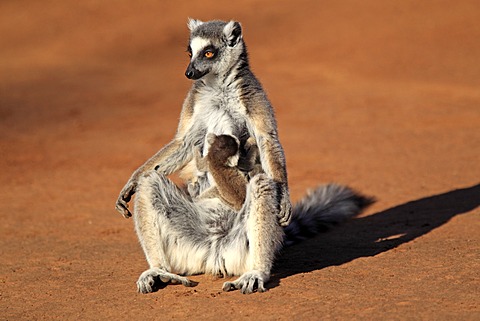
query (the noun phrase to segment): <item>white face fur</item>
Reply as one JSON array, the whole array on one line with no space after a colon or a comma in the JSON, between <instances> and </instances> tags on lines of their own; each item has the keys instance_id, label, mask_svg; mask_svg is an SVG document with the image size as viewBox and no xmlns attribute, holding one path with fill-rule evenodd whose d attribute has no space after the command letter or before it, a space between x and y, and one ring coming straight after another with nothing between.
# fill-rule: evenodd
<instances>
[{"instance_id":1,"label":"white face fur","mask_svg":"<svg viewBox=\"0 0 480 321\"><path fill-rule=\"evenodd\" d=\"M198 57L198 56L203 50L203 49L209 45L210 45L210 41L206 39L199 37L195 37L195 38L191 40L190 45L192 57L190 58L193 60Z\"/></svg>"}]
</instances>

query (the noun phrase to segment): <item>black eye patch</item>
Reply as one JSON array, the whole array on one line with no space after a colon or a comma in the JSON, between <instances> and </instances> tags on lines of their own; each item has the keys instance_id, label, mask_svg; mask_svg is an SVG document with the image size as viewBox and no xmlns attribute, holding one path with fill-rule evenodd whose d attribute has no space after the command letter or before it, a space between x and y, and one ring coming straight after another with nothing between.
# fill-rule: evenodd
<instances>
[{"instance_id":1,"label":"black eye patch","mask_svg":"<svg viewBox=\"0 0 480 321\"><path fill-rule=\"evenodd\" d=\"M204 57L209 59L216 58L216 57L218 53L218 49L212 45L208 45L210 46L206 46L202 51L202 57Z\"/></svg>"}]
</instances>

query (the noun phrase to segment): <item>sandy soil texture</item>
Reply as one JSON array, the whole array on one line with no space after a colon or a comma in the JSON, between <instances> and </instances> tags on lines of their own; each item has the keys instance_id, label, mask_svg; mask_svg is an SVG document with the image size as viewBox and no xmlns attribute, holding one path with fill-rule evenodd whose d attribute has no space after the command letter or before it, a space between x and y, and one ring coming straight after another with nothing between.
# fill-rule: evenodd
<instances>
[{"instance_id":1,"label":"sandy soil texture","mask_svg":"<svg viewBox=\"0 0 480 321\"><path fill-rule=\"evenodd\" d=\"M235 319L268 320L364 319L369 320L480 320L480 284L480 1L316 1L250 0L225 4L215 1L37 1L24 0L0 2L0 160L1 205L0 242L0 320L153 320L176 319L225 320ZM221 293L223 280L204 275L191 277L200 284L193 288L171 285L151 295L136 294L135 281L147 266L131 224L114 210L115 199L132 171L174 136L182 102L191 83L183 76L187 63L187 18L241 20L254 72L260 78L275 108L281 138L287 158L292 200L299 200L309 187L332 181L351 186L379 200L365 214L332 231L285 250L278 259L266 294Z\"/></svg>"}]
</instances>

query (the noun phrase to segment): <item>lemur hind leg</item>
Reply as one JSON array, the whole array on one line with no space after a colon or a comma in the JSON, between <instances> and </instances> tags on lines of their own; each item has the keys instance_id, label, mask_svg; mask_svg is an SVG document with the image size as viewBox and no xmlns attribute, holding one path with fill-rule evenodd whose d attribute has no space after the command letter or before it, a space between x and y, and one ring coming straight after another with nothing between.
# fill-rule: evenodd
<instances>
[{"instance_id":1,"label":"lemur hind leg","mask_svg":"<svg viewBox=\"0 0 480 321\"><path fill-rule=\"evenodd\" d=\"M245 256L246 261L244 273L239 278L232 282L225 282L223 286L223 291L229 291L234 289L238 289L243 293L249 294L255 291L264 292L265 290L264 284L269 280L271 270L276 253L282 247L283 233L283 229L279 226L277 216L280 206L277 195L278 191L277 184L264 174L257 174L249 183L247 191L247 195L242 221L245 233L237 233L239 239L246 234L246 240L244 240L248 245L247 252ZM229 252L224 256L229 257ZM228 270L228 259L226 263ZM231 253L232 257L236 253Z\"/></svg>"},{"instance_id":2,"label":"lemur hind leg","mask_svg":"<svg viewBox=\"0 0 480 321\"><path fill-rule=\"evenodd\" d=\"M135 201L135 208L133 217L137 234L150 268L141 274L137 282L138 291L142 293L151 293L166 283L181 283L186 286L193 286L197 283L177 274L196 273L201 272L202 258L208 247L205 230L197 224L199 220L199 210L191 200L176 185L163 175L151 170L139 179Z\"/></svg>"}]
</instances>

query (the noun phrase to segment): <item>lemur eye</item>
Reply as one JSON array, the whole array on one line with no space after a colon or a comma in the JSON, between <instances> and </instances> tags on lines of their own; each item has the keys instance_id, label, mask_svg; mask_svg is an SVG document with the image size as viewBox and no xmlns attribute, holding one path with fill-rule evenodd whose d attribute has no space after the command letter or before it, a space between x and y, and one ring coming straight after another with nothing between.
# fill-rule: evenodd
<instances>
[{"instance_id":1,"label":"lemur eye","mask_svg":"<svg viewBox=\"0 0 480 321\"><path fill-rule=\"evenodd\" d=\"M205 57L209 59L214 57L214 52L210 51L206 51L204 55Z\"/></svg>"},{"instance_id":2,"label":"lemur eye","mask_svg":"<svg viewBox=\"0 0 480 321\"><path fill-rule=\"evenodd\" d=\"M187 52L188 56L191 58L192 57L192 53L191 52Z\"/></svg>"}]
</instances>

